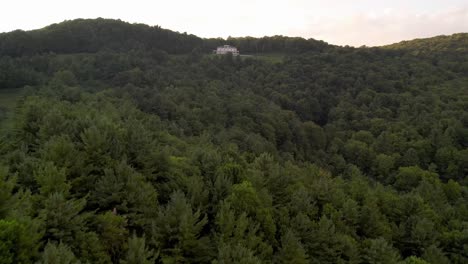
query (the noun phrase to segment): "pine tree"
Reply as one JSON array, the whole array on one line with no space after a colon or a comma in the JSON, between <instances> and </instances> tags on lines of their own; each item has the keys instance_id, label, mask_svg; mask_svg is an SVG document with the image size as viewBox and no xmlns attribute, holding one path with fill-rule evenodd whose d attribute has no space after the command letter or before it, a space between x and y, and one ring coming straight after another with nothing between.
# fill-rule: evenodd
<instances>
[{"instance_id":1,"label":"pine tree","mask_svg":"<svg viewBox=\"0 0 468 264\"><path fill-rule=\"evenodd\" d=\"M23 263L31 263L36 253L35 237L34 234L28 234L27 232L28 230L21 224L14 220L9 221L0 219L0 263L4 264ZM33 239L32 244L30 239Z\"/></svg>"},{"instance_id":2,"label":"pine tree","mask_svg":"<svg viewBox=\"0 0 468 264\"><path fill-rule=\"evenodd\" d=\"M152 243L160 252L160 257L163 263L186 263L197 262L210 259L209 243L210 244L208 237L201 236L201 232L207 221L206 216L202 216L199 211L193 211L191 206L186 199L184 194L180 192L174 192L171 196L169 203L165 207L161 209L152 226Z\"/></svg>"},{"instance_id":3,"label":"pine tree","mask_svg":"<svg viewBox=\"0 0 468 264\"><path fill-rule=\"evenodd\" d=\"M74 254L68 246L62 243L57 244L50 242L48 242L43 252L41 264L58 264L56 263L65 264L80 264L81 262L76 258Z\"/></svg>"},{"instance_id":4,"label":"pine tree","mask_svg":"<svg viewBox=\"0 0 468 264\"><path fill-rule=\"evenodd\" d=\"M108 211L107 213L97 215L95 220L96 230L99 236L99 238L111 259L115 262L122 256L125 251L129 232L126 228L127 222L125 218L110 211Z\"/></svg>"},{"instance_id":5,"label":"pine tree","mask_svg":"<svg viewBox=\"0 0 468 264\"><path fill-rule=\"evenodd\" d=\"M8 178L8 169L5 167L0 166L0 219L4 218L7 214L10 209L12 203L11 198L12 200L12 193L13 189L15 186L15 182L14 178Z\"/></svg>"},{"instance_id":6,"label":"pine tree","mask_svg":"<svg viewBox=\"0 0 468 264\"><path fill-rule=\"evenodd\" d=\"M306 246L312 263L337 263L340 256L341 246L338 239L338 233L336 232L334 223L329 219L325 216L322 216L317 224L315 229L314 234L310 240L308 240Z\"/></svg>"},{"instance_id":7,"label":"pine tree","mask_svg":"<svg viewBox=\"0 0 468 264\"><path fill-rule=\"evenodd\" d=\"M141 237L137 237L135 233L129 238L128 243L128 248L126 257L119 263L126 264L153 264L155 260L154 261L155 256L154 255L153 250L149 250L146 245L145 236Z\"/></svg>"},{"instance_id":8,"label":"pine tree","mask_svg":"<svg viewBox=\"0 0 468 264\"><path fill-rule=\"evenodd\" d=\"M215 222L216 222L216 234L215 236L219 254L223 251L222 259L236 253L230 251L229 247L236 247L243 252L242 257L250 256L263 261L271 261L273 251L271 246L264 239L260 228L260 224L251 218L244 212L238 213L234 210L231 209L231 206L228 201L223 201L219 207ZM218 259L222 256L218 255Z\"/></svg>"},{"instance_id":9,"label":"pine tree","mask_svg":"<svg viewBox=\"0 0 468 264\"><path fill-rule=\"evenodd\" d=\"M400 259L400 257L397 250L390 245L388 243L385 239L381 238L376 239L368 240L364 242L363 263L376 264L396 264Z\"/></svg>"},{"instance_id":10,"label":"pine tree","mask_svg":"<svg viewBox=\"0 0 468 264\"><path fill-rule=\"evenodd\" d=\"M69 200L65 198L65 195L61 193L51 193L44 201L44 207L39 213L40 218L44 220L45 238L55 241L62 241L73 246L73 242L78 232L83 232L87 215L81 213L86 203L85 199L76 200L74 199Z\"/></svg>"},{"instance_id":11,"label":"pine tree","mask_svg":"<svg viewBox=\"0 0 468 264\"><path fill-rule=\"evenodd\" d=\"M259 264L264 263L260 258L255 255L253 251L240 244L229 244L221 243L218 248L218 255L215 260L212 261L213 264Z\"/></svg>"},{"instance_id":12,"label":"pine tree","mask_svg":"<svg viewBox=\"0 0 468 264\"><path fill-rule=\"evenodd\" d=\"M70 186L67 182L65 172L65 170L57 168L52 162L47 162L41 165L38 169L34 171L34 176L40 187L40 194L45 197L47 197L54 193L61 193L66 196L67 196L69 192Z\"/></svg>"},{"instance_id":13,"label":"pine tree","mask_svg":"<svg viewBox=\"0 0 468 264\"><path fill-rule=\"evenodd\" d=\"M404 261L400 262L402 264L430 264L424 260L414 256L409 256L411 257L406 258Z\"/></svg>"},{"instance_id":14,"label":"pine tree","mask_svg":"<svg viewBox=\"0 0 468 264\"><path fill-rule=\"evenodd\" d=\"M309 263L307 255L301 243L291 230L287 230L285 234L281 237L281 247L276 257L276 263L282 263L301 264L305 264Z\"/></svg>"},{"instance_id":15,"label":"pine tree","mask_svg":"<svg viewBox=\"0 0 468 264\"><path fill-rule=\"evenodd\" d=\"M424 251L422 258L431 264L449 264L450 260L446 257L443 251L434 245L432 245L427 248Z\"/></svg>"}]
</instances>

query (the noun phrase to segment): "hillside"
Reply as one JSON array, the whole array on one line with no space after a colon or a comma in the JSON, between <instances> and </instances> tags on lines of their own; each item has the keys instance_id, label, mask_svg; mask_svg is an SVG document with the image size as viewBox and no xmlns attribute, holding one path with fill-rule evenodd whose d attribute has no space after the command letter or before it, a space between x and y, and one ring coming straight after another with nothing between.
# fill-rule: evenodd
<instances>
[{"instance_id":1,"label":"hillside","mask_svg":"<svg viewBox=\"0 0 468 264\"><path fill-rule=\"evenodd\" d=\"M238 46L244 53L286 52L299 52L313 49L322 50L328 45L324 42L299 38L290 38L281 36L267 37L258 39L249 37L243 38L231 38L227 40L219 39L202 39L193 35L171 31L157 26L152 27L142 24L131 24L120 20L100 19L77 19L51 25L39 30L27 31L20 30L0 34L0 55L14 56L33 55L47 53L55 53L62 54L95 52L105 50L119 51L140 50L152 51L157 50L172 54L179 54L188 53L194 50L210 52L218 46L229 43Z\"/></svg>"},{"instance_id":2,"label":"hillside","mask_svg":"<svg viewBox=\"0 0 468 264\"><path fill-rule=\"evenodd\" d=\"M460 33L447 36L439 36L431 38L406 41L382 47L384 49L389 49L407 54L410 54L419 58L423 58L438 66L449 68L453 71L464 73L468 72L468 33Z\"/></svg>"},{"instance_id":3,"label":"hillside","mask_svg":"<svg viewBox=\"0 0 468 264\"><path fill-rule=\"evenodd\" d=\"M103 19L78 19L51 25L39 30L27 31L18 30L13 32L0 34L0 55L17 56L30 55L53 52L61 54L66 53L75 53L96 52L104 49L116 51L127 51L133 49L155 49L164 50L170 53L185 53L190 52L193 48L202 46L202 40L194 35L182 34L168 30L163 29L157 26L153 27L141 24L131 24L119 20Z\"/></svg>"},{"instance_id":4,"label":"hillside","mask_svg":"<svg viewBox=\"0 0 468 264\"><path fill-rule=\"evenodd\" d=\"M425 53L435 52L436 53L444 52L457 53L468 53L468 33L460 33L447 36L444 35L430 38L405 41L386 46L384 48L398 49L409 50L416 52Z\"/></svg>"},{"instance_id":5,"label":"hillside","mask_svg":"<svg viewBox=\"0 0 468 264\"><path fill-rule=\"evenodd\" d=\"M365 48L336 47L317 40L277 36L260 38L204 39L159 28L113 20L99 19L68 21L33 31L0 34L0 90L26 87L9 122L12 128L1 131L0 156L0 263L366 263L467 263L468 221L468 73L463 46L465 35L411 41L387 47ZM243 52L258 55L250 57L217 56L209 55L214 47L225 43L235 45Z\"/></svg>"}]
</instances>

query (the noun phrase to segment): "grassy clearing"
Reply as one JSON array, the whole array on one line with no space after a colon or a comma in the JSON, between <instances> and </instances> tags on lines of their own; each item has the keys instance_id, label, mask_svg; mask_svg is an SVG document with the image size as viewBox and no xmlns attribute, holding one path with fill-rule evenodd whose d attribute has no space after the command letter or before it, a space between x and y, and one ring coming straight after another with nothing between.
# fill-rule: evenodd
<instances>
[{"instance_id":1,"label":"grassy clearing","mask_svg":"<svg viewBox=\"0 0 468 264\"><path fill-rule=\"evenodd\" d=\"M285 54L281 53L261 53L257 54L242 54L240 55L241 59L258 59L271 63L282 63L284 60ZM212 57L220 56L221 55L211 54L206 55Z\"/></svg>"}]
</instances>

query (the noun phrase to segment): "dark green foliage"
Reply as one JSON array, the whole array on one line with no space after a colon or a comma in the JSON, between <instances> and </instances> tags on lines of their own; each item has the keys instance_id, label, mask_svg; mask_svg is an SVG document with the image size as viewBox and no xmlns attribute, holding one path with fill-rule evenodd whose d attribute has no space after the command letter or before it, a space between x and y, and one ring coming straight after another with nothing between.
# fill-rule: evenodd
<instances>
[{"instance_id":1,"label":"dark green foliage","mask_svg":"<svg viewBox=\"0 0 468 264\"><path fill-rule=\"evenodd\" d=\"M10 221L0 219L0 262L5 264L22 263L29 263L34 256L35 252L30 250L34 250L34 241L30 241L30 237L34 237L30 234L28 234L26 228L21 224L14 220Z\"/></svg>"},{"instance_id":2,"label":"dark green foliage","mask_svg":"<svg viewBox=\"0 0 468 264\"><path fill-rule=\"evenodd\" d=\"M8 174L8 168L0 167L0 218L5 218L10 208L12 200L12 193L15 186L15 182L14 179L9 179Z\"/></svg>"},{"instance_id":3,"label":"dark green foliage","mask_svg":"<svg viewBox=\"0 0 468 264\"><path fill-rule=\"evenodd\" d=\"M203 237L201 231L207 223L207 217L201 215L200 211L193 211L190 205L186 199L183 193L176 192L171 195L170 200L166 207L160 210L152 225L151 230L152 243L160 250L160 258L163 263L190 263L204 261L210 258L209 243L208 237Z\"/></svg>"},{"instance_id":4,"label":"dark green foliage","mask_svg":"<svg viewBox=\"0 0 468 264\"><path fill-rule=\"evenodd\" d=\"M319 41L284 37L204 39L159 28L103 19L68 21L30 32L17 31L0 35L0 89L29 86L15 105L0 106L8 111L8 129L0 129L0 263L432 263L467 263L468 184L468 118L466 34L415 41L379 48L335 47ZM236 45L242 52L261 55L250 57L213 56L206 53L225 43ZM282 57L276 61L266 60L265 55Z\"/></svg>"},{"instance_id":5,"label":"dark green foliage","mask_svg":"<svg viewBox=\"0 0 468 264\"><path fill-rule=\"evenodd\" d=\"M40 212L40 217L44 220L45 238L57 241L62 241L67 243L72 241L78 232L82 232L82 228L84 227L86 214L80 214L84 207L85 203L85 199L75 200L68 200L63 193L53 193L43 200L43 208Z\"/></svg>"},{"instance_id":6,"label":"dark green foliage","mask_svg":"<svg viewBox=\"0 0 468 264\"><path fill-rule=\"evenodd\" d=\"M292 232L288 230L281 238L281 248L278 253L278 256L275 263L285 263L300 264L304 264L309 263L307 254L302 245L296 236Z\"/></svg>"},{"instance_id":7,"label":"dark green foliage","mask_svg":"<svg viewBox=\"0 0 468 264\"><path fill-rule=\"evenodd\" d=\"M117 215L115 209L114 213L109 211L103 214L97 215L95 220L96 230L98 234L99 238L108 254L115 263L122 255L126 248L126 243L128 238L127 221L123 216Z\"/></svg>"},{"instance_id":8,"label":"dark green foliage","mask_svg":"<svg viewBox=\"0 0 468 264\"><path fill-rule=\"evenodd\" d=\"M59 243L58 245L49 242L45 247L44 252L42 258L41 264L53 264L57 263L70 264L77 264L81 263L81 262L77 260L75 256L68 246L62 243Z\"/></svg>"},{"instance_id":9,"label":"dark green foliage","mask_svg":"<svg viewBox=\"0 0 468 264\"><path fill-rule=\"evenodd\" d=\"M65 53L96 52L102 49L107 48L117 51L145 48L168 49L174 53L186 53L192 50L194 45L201 45L201 39L193 35L181 34L168 30L163 29L158 26L152 27L140 24L131 24L120 21L99 18L95 20L80 19L51 25L45 28L38 30L26 32L19 30L9 33L0 35L0 54L14 56L29 55L46 52Z\"/></svg>"},{"instance_id":10,"label":"dark green foliage","mask_svg":"<svg viewBox=\"0 0 468 264\"><path fill-rule=\"evenodd\" d=\"M381 238L376 238L378 239L368 240L363 243L364 247L363 254L363 263L380 263L382 264L387 263L398 263L400 257L396 250L390 245L388 243L385 239Z\"/></svg>"},{"instance_id":11,"label":"dark green foliage","mask_svg":"<svg viewBox=\"0 0 468 264\"><path fill-rule=\"evenodd\" d=\"M434 245L429 246L431 247L426 248L422 257L425 261L432 264L435 263L446 264L450 263L450 261L441 250Z\"/></svg>"},{"instance_id":12,"label":"dark green foliage","mask_svg":"<svg viewBox=\"0 0 468 264\"><path fill-rule=\"evenodd\" d=\"M149 250L146 246L145 237L138 237L134 234L130 239L129 237L128 246L128 251L126 257L119 263L126 264L149 264L154 263L154 255L153 250Z\"/></svg>"}]
</instances>

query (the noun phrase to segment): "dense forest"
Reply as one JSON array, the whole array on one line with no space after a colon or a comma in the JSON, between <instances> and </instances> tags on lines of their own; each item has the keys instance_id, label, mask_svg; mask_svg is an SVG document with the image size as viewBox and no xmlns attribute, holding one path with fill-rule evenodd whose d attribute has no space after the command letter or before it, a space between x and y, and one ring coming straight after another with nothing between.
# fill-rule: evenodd
<instances>
[{"instance_id":1,"label":"dense forest","mask_svg":"<svg viewBox=\"0 0 468 264\"><path fill-rule=\"evenodd\" d=\"M86 20L80 19L56 24L34 31L16 31L0 34L0 227L0 263L244 263L400 263L423 264L468 263L468 33L403 42L383 47L342 47L311 39L283 37L208 39L155 27L105 19ZM250 56L212 55L211 51L221 44L231 44Z\"/></svg>"}]
</instances>

